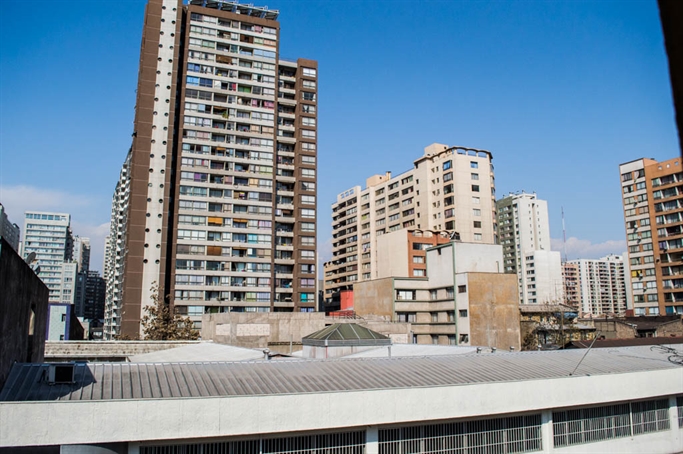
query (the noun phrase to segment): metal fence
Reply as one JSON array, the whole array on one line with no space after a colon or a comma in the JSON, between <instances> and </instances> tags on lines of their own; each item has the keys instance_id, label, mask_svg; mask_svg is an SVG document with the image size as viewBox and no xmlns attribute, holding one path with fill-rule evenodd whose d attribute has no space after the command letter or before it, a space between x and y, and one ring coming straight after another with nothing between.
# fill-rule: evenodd
<instances>
[{"instance_id":1,"label":"metal fence","mask_svg":"<svg viewBox=\"0 0 683 454\"><path fill-rule=\"evenodd\" d=\"M604 406L553 412L554 447L558 447L589 443L670 429L668 399L648 401Z\"/></svg>"},{"instance_id":2,"label":"metal fence","mask_svg":"<svg viewBox=\"0 0 683 454\"><path fill-rule=\"evenodd\" d=\"M541 414L525 416L501 418L418 426L379 430L379 454L406 454L410 453L431 454L443 453L452 454L500 454L530 452L541 450Z\"/></svg>"},{"instance_id":3,"label":"metal fence","mask_svg":"<svg viewBox=\"0 0 683 454\"><path fill-rule=\"evenodd\" d=\"M140 446L140 454L364 454L366 444L365 431L354 431L356 432L334 433L292 437L270 438L264 438L255 440L218 442L160 446Z\"/></svg>"}]
</instances>

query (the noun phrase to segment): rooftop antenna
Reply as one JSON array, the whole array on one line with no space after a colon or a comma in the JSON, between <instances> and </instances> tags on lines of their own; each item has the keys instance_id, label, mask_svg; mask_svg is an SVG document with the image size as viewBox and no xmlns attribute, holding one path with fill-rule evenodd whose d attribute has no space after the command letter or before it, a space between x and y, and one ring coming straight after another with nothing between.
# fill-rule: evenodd
<instances>
[{"instance_id":1,"label":"rooftop antenna","mask_svg":"<svg viewBox=\"0 0 683 454\"><path fill-rule=\"evenodd\" d=\"M561 207L562 217L563 240L563 244L564 262L567 262L566 241L566 234L565 221L563 207Z\"/></svg>"},{"instance_id":2,"label":"rooftop antenna","mask_svg":"<svg viewBox=\"0 0 683 454\"><path fill-rule=\"evenodd\" d=\"M573 376L576 371L592 348L595 343L598 339L602 332L598 331L597 331L594 338L589 347L588 347L586 352L573 370L569 375L569 376Z\"/></svg>"}]
</instances>

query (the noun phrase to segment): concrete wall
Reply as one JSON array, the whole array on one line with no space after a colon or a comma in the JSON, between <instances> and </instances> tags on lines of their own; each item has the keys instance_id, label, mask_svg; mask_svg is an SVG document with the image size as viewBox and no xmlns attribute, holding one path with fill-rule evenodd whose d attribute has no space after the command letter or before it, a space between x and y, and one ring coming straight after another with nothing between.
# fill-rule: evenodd
<instances>
[{"instance_id":1,"label":"concrete wall","mask_svg":"<svg viewBox=\"0 0 683 454\"><path fill-rule=\"evenodd\" d=\"M683 336L683 320L678 320L666 323L659 326L656 331L656 337L679 337Z\"/></svg>"},{"instance_id":2,"label":"concrete wall","mask_svg":"<svg viewBox=\"0 0 683 454\"><path fill-rule=\"evenodd\" d=\"M202 319L202 339L232 345L248 348L266 348L272 343L292 343L300 344L302 337L322 329L326 326L324 313L290 313L270 312L266 313L236 312L204 315Z\"/></svg>"},{"instance_id":3,"label":"concrete wall","mask_svg":"<svg viewBox=\"0 0 683 454\"><path fill-rule=\"evenodd\" d=\"M376 277L380 279L390 277L410 277L409 270L408 230L404 229L388 233L377 238L376 257L377 257L376 268Z\"/></svg>"},{"instance_id":4,"label":"concrete wall","mask_svg":"<svg viewBox=\"0 0 683 454\"><path fill-rule=\"evenodd\" d=\"M0 238L0 389L3 386L13 362L43 362L46 328L48 312L48 304L49 292L47 287L7 242Z\"/></svg>"},{"instance_id":5,"label":"concrete wall","mask_svg":"<svg viewBox=\"0 0 683 454\"><path fill-rule=\"evenodd\" d=\"M605 336L606 339L624 339L635 338L637 334L635 327L621 321L612 319L602 320L597 318L592 320L596 328L596 332L599 331L601 336Z\"/></svg>"},{"instance_id":6,"label":"concrete wall","mask_svg":"<svg viewBox=\"0 0 683 454\"><path fill-rule=\"evenodd\" d=\"M389 318L390 321L394 316L393 300L394 296L393 278L384 278L375 280L360 282L354 285L354 307L356 314L362 317L368 315L384 316Z\"/></svg>"},{"instance_id":7,"label":"concrete wall","mask_svg":"<svg viewBox=\"0 0 683 454\"><path fill-rule=\"evenodd\" d=\"M74 360L86 358L100 358L125 357L159 351L178 347L188 345L200 343L200 341L100 341L96 342L88 341L63 341L59 342L45 342L45 358L49 360Z\"/></svg>"},{"instance_id":8,"label":"concrete wall","mask_svg":"<svg viewBox=\"0 0 683 454\"><path fill-rule=\"evenodd\" d=\"M303 337L325 328L334 323L358 323L372 330L388 336L396 343L409 343L410 324L404 323L391 323L391 317L371 317L367 319L339 319L331 317L326 317L324 313L281 313L277 312L265 313L228 313L204 315L202 321L202 340L210 340L219 343L249 348L269 348L273 351L288 353L290 341L295 351L302 349L301 341Z\"/></svg>"},{"instance_id":9,"label":"concrete wall","mask_svg":"<svg viewBox=\"0 0 683 454\"><path fill-rule=\"evenodd\" d=\"M469 273L467 290L469 302L470 345L495 347L499 349L508 349L512 346L517 350L521 349L520 328L520 317L517 292L517 276L512 274L484 273Z\"/></svg>"}]
</instances>

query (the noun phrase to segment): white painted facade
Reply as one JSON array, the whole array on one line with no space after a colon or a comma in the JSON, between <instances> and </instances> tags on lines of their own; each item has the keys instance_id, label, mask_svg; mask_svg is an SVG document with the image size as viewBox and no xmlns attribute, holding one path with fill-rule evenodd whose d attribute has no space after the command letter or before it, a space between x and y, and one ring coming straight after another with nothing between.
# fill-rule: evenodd
<instances>
[{"instance_id":1,"label":"white painted facade","mask_svg":"<svg viewBox=\"0 0 683 454\"><path fill-rule=\"evenodd\" d=\"M520 304L539 304L561 302L564 298L564 293L560 252L551 252L547 201L538 199L536 195L523 192L509 195L497 201L498 220L500 244L504 246L505 271L518 274Z\"/></svg>"}]
</instances>

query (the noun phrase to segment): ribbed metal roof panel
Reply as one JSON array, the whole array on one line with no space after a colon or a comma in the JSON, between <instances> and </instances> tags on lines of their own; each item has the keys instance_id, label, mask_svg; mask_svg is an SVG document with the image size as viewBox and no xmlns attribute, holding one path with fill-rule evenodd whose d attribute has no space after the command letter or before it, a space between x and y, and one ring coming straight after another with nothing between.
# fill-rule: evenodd
<instances>
[{"instance_id":1,"label":"ribbed metal roof panel","mask_svg":"<svg viewBox=\"0 0 683 454\"><path fill-rule=\"evenodd\" d=\"M564 351L466 354L423 357L279 361L188 363L139 363L75 364L75 384L47 384L48 364L15 364L4 388L0 394L0 401L101 400L178 398L213 396L235 396L335 392L362 390L444 386L546 379L568 377L580 362L587 350L568 350ZM681 372L681 389L683 393L683 367L667 360L668 355L652 350L648 347L590 350L576 371L575 376L612 374L678 368Z\"/></svg>"}]
</instances>

